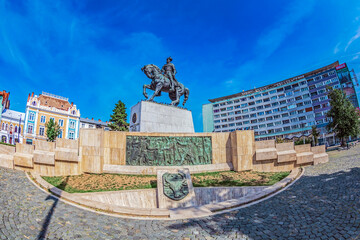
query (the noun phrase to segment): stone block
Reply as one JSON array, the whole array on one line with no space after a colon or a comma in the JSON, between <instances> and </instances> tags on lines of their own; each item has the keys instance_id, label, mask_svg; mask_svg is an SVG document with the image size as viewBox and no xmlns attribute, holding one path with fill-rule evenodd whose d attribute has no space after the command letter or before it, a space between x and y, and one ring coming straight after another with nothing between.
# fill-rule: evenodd
<instances>
[{"instance_id":1,"label":"stone block","mask_svg":"<svg viewBox=\"0 0 360 240\"><path fill-rule=\"evenodd\" d=\"M124 174L136 174L154 175L157 173L158 169L167 170L172 170L177 169L180 167L178 166L136 166L122 165L104 164L103 168L103 172L105 173ZM183 168L187 168L189 169L191 173L213 172L222 171L228 171L233 170L233 166L232 163L228 162L228 163L215 164L197 165L182 166Z\"/></svg>"},{"instance_id":2,"label":"stone block","mask_svg":"<svg viewBox=\"0 0 360 240\"><path fill-rule=\"evenodd\" d=\"M71 161L64 162L60 161L56 161L56 166L54 170L54 176L61 176L74 175L78 175L82 173L81 168L81 162L69 162Z\"/></svg>"},{"instance_id":3,"label":"stone block","mask_svg":"<svg viewBox=\"0 0 360 240\"><path fill-rule=\"evenodd\" d=\"M277 159L277 153L276 148L266 148L262 149L256 149L256 161L264 161L272 159Z\"/></svg>"},{"instance_id":4,"label":"stone block","mask_svg":"<svg viewBox=\"0 0 360 240\"><path fill-rule=\"evenodd\" d=\"M61 138L57 138L56 141L56 148L63 148L74 149L78 149L78 140L74 140Z\"/></svg>"},{"instance_id":5,"label":"stone block","mask_svg":"<svg viewBox=\"0 0 360 240\"><path fill-rule=\"evenodd\" d=\"M39 140L38 139L35 143L35 151L38 150L43 151L54 152L55 150L55 142L50 142Z\"/></svg>"},{"instance_id":6,"label":"stone block","mask_svg":"<svg viewBox=\"0 0 360 240\"><path fill-rule=\"evenodd\" d=\"M14 162L13 155L7 154L0 154L0 167L3 167L13 169L14 167Z\"/></svg>"},{"instance_id":7,"label":"stone block","mask_svg":"<svg viewBox=\"0 0 360 240\"><path fill-rule=\"evenodd\" d=\"M295 148L297 160L296 164L301 164L312 163L313 161L313 155L314 155L311 151L311 145L309 144L304 144L302 145L296 145Z\"/></svg>"},{"instance_id":8,"label":"stone block","mask_svg":"<svg viewBox=\"0 0 360 240\"><path fill-rule=\"evenodd\" d=\"M294 149L294 145L291 141L290 143L282 143L276 144L276 148L278 156L278 161L279 163L284 162L296 161L296 152Z\"/></svg>"},{"instance_id":9,"label":"stone block","mask_svg":"<svg viewBox=\"0 0 360 240\"><path fill-rule=\"evenodd\" d=\"M256 149L274 148L275 148L275 140L265 140L263 141L256 141L255 144Z\"/></svg>"},{"instance_id":10,"label":"stone block","mask_svg":"<svg viewBox=\"0 0 360 240\"><path fill-rule=\"evenodd\" d=\"M82 163L81 161L83 171L89 173L102 173L103 171L103 157L99 156L88 156L84 155L86 156L82 156Z\"/></svg>"},{"instance_id":11,"label":"stone block","mask_svg":"<svg viewBox=\"0 0 360 240\"><path fill-rule=\"evenodd\" d=\"M0 154L11 154L15 153L15 147L13 146L9 146L1 144L0 145Z\"/></svg>"},{"instance_id":12,"label":"stone block","mask_svg":"<svg viewBox=\"0 0 360 240\"><path fill-rule=\"evenodd\" d=\"M321 163L325 163L329 161L328 154L326 152L325 145L319 145L321 146L317 146L311 147L311 152L315 153L314 154L313 159L314 157L314 165Z\"/></svg>"},{"instance_id":13,"label":"stone block","mask_svg":"<svg viewBox=\"0 0 360 240\"><path fill-rule=\"evenodd\" d=\"M142 132L185 133L194 133L194 128L192 115L191 111L177 107L173 106L165 105L154 102L142 101L132 107L131 106L130 125L130 132Z\"/></svg>"},{"instance_id":14,"label":"stone block","mask_svg":"<svg viewBox=\"0 0 360 240\"><path fill-rule=\"evenodd\" d=\"M34 149L34 145L30 145L26 144L16 143L16 153L31 154L33 154Z\"/></svg>"},{"instance_id":15,"label":"stone block","mask_svg":"<svg viewBox=\"0 0 360 240\"><path fill-rule=\"evenodd\" d=\"M43 151L39 150L35 150L33 155L34 159L34 163L50 165L55 165L55 152ZM37 142L39 142L38 140Z\"/></svg>"},{"instance_id":16,"label":"stone block","mask_svg":"<svg viewBox=\"0 0 360 240\"><path fill-rule=\"evenodd\" d=\"M14 165L20 166L22 167L33 168L33 155L31 154L29 154L17 152L14 155Z\"/></svg>"},{"instance_id":17,"label":"stone block","mask_svg":"<svg viewBox=\"0 0 360 240\"><path fill-rule=\"evenodd\" d=\"M78 150L76 149L63 148L57 147L55 150L55 159L60 161L64 161L77 162L79 161L78 152Z\"/></svg>"},{"instance_id":18,"label":"stone block","mask_svg":"<svg viewBox=\"0 0 360 240\"><path fill-rule=\"evenodd\" d=\"M296 153L311 152L311 145L309 144L304 144L302 145L296 145L295 148Z\"/></svg>"},{"instance_id":19,"label":"stone block","mask_svg":"<svg viewBox=\"0 0 360 240\"><path fill-rule=\"evenodd\" d=\"M327 163L329 160L328 154L326 153L322 153L320 154L314 154L314 165L316 165L322 163Z\"/></svg>"},{"instance_id":20,"label":"stone block","mask_svg":"<svg viewBox=\"0 0 360 240\"><path fill-rule=\"evenodd\" d=\"M290 151L285 151L277 152L278 158L278 162L280 163L285 162L296 161L296 151L294 150L288 150Z\"/></svg>"},{"instance_id":21,"label":"stone block","mask_svg":"<svg viewBox=\"0 0 360 240\"><path fill-rule=\"evenodd\" d=\"M302 153L297 153L296 156L297 159L296 163L299 164L312 163L313 161L313 153L311 152L300 152Z\"/></svg>"},{"instance_id":22,"label":"stone block","mask_svg":"<svg viewBox=\"0 0 360 240\"><path fill-rule=\"evenodd\" d=\"M34 172L42 176L55 176L55 165L39 164L38 164L34 162Z\"/></svg>"},{"instance_id":23,"label":"stone block","mask_svg":"<svg viewBox=\"0 0 360 240\"><path fill-rule=\"evenodd\" d=\"M231 133L230 137L231 149L232 160L234 168L235 171L252 170L253 166L253 161L255 153L255 146L254 131L236 131Z\"/></svg>"},{"instance_id":24,"label":"stone block","mask_svg":"<svg viewBox=\"0 0 360 240\"><path fill-rule=\"evenodd\" d=\"M167 169L165 170L161 170L161 169L157 171L157 190L158 208L171 209L178 208L191 207L196 206L196 201L195 192L192 183L189 169L185 168L178 168L171 170ZM183 173L186 175L186 179L189 191L188 195L184 198L180 200L173 200L168 197L164 194L164 188L163 175L166 173L179 173L179 172Z\"/></svg>"}]
</instances>

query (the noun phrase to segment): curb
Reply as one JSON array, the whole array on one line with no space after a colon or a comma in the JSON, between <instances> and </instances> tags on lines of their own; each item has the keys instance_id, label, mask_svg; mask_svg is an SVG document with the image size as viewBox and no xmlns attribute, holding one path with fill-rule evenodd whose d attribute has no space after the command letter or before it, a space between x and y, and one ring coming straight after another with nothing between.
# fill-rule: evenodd
<instances>
[{"instance_id":1,"label":"curb","mask_svg":"<svg viewBox=\"0 0 360 240\"><path fill-rule=\"evenodd\" d=\"M98 213L119 217L129 218L159 220L165 220L186 219L206 217L250 206L270 198L281 192L297 181L304 174L304 169L295 167L287 177L273 185L265 188L264 190L259 193L246 196L239 199L233 199L217 203L213 203L195 207L172 209L158 209L125 207L107 204L83 198L74 194L68 193L55 187L43 179L39 174L33 173L26 173L29 180L38 187L47 192L54 195L65 202L83 209L94 211Z\"/></svg>"}]
</instances>

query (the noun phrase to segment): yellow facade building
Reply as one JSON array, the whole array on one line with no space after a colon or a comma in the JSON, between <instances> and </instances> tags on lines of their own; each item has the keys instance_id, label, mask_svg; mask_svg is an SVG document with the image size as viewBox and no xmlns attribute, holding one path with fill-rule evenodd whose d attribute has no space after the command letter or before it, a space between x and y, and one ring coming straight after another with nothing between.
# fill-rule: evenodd
<instances>
[{"instance_id":1,"label":"yellow facade building","mask_svg":"<svg viewBox=\"0 0 360 240\"><path fill-rule=\"evenodd\" d=\"M69 103L68 98L66 98L43 92L43 93L38 96L33 93L28 97L26 108L25 124L24 133L24 137L27 143L31 143L37 139L46 140L46 129L45 124L52 118L60 127L61 132L57 138L77 139L79 135L80 111L73 103Z\"/></svg>"}]
</instances>

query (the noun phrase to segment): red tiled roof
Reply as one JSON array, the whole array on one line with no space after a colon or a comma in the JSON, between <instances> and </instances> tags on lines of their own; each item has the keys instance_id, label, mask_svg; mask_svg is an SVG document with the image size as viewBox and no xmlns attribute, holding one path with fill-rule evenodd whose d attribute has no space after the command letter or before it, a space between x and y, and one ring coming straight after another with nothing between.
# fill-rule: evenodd
<instances>
[{"instance_id":1,"label":"red tiled roof","mask_svg":"<svg viewBox=\"0 0 360 240\"><path fill-rule=\"evenodd\" d=\"M43 95L40 94L38 98L40 105L50 107L54 107L58 109L67 111L71 106L69 102L68 101Z\"/></svg>"}]
</instances>

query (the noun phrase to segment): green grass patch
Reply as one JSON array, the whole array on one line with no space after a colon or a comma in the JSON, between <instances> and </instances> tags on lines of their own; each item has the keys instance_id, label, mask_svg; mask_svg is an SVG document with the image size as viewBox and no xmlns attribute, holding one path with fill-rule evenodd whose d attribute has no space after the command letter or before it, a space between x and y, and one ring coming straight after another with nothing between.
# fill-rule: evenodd
<instances>
[{"instance_id":1,"label":"green grass patch","mask_svg":"<svg viewBox=\"0 0 360 240\"><path fill-rule=\"evenodd\" d=\"M0 142L0 144L14 147L17 145L15 145L2 142Z\"/></svg>"},{"instance_id":2,"label":"green grass patch","mask_svg":"<svg viewBox=\"0 0 360 240\"><path fill-rule=\"evenodd\" d=\"M49 177L43 176L43 179L58 188L67 192L72 193L100 192L105 191L136 190L134 189L148 189L157 187L156 175L135 175L113 174L83 174L81 175L71 176ZM277 182L288 176L290 172L269 173L249 171L236 172L234 171L225 171L221 172L196 173L191 175L194 188L195 187L230 187L235 186L239 187L244 186L267 186L272 185Z\"/></svg>"}]
</instances>

